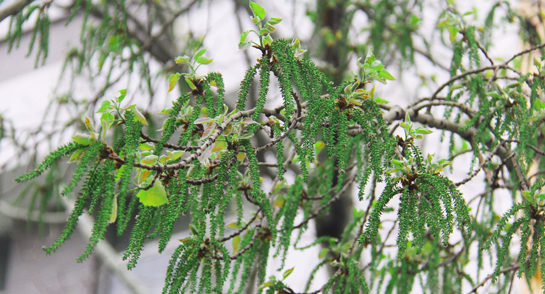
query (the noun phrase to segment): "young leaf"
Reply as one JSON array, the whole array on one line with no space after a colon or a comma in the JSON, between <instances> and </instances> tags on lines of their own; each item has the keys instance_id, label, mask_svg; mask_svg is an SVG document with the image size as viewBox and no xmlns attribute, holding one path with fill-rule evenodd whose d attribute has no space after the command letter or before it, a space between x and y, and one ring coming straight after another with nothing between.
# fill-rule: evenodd
<instances>
[{"instance_id":1,"label":"young leaf","mask_svg":"<svg viewBox=\"0 0 545 294\"><path fill-rule=\"evenodd\" d=\"M414 131L418 134L430 134L434 132L430 130L425 128L419 127Z\"/></svg>"},{"instance_id":2,"label":"young leaf","mask_svg":"<svg viewBox=\"0 0 545 294\"><path fill-rule=\"evenodd\" d=\"M194 60L197 60L205 53L207 49L204 48L199 50L195 53L194 57Z\"/></svg>"},{"instance_id":3,"label":"young leaf","mask_svg":"<svg viewBox=\"0 0 545 294\"><path fill-rule=\"evenodd\" d=\"M75 142L79 143L79 144L87 146L91 144L92 141L90 136L88 135L77 133L79 134L74 135L72 138Z\"/></svg>"},{"instance_id":4,"label":"young leaf","mask_svg":"<svg viewBox=\"0 0 545 294\"><path fill-rule=\"evenodd\" d=\"M140 144L138 148L141 150L146 151L155 149L155 148L154 144L153 144L149 142L145 143Z\"/></svg>"},{"instance_id":5,"label":"young leaf","mask_svg":"<svg viewBox=\"0 0 545 294\"><path fill-rule=\"evenodd\" d=\"M114 223L116 221L117 217L117 212L118 208L117 203L117 195L116 195L113 201L112 206L113 204L112 210L110 214L109 220L108 223Z\"/></svg>"},{"instance_id":6,"label":"young leaf","mask_svg":"<svg viewBox=\"0 0 545 294\"><path fill-rule=\"evenodd\" d=\"M272 17L271 20L268 21L268 24L273 25L275 25L281 22L282 20L282 18L280 18Z\"/></svg>"},{"instance_id":7,"label":"young leaf","mask_svg":"<svg viewBox=\"0 0 545 294\"><path fill-rule=\"evenodd\" d=\"M79 159L83 156L84 152L89 148L85 147L87 148L80 148L75 151L71 156L69 160L69 162L74 162L79 161Z\"/></svg>"},{"instance_id":8,"label":"young leaf","mask_svg":"<svg viewBox=\"0 0 545 294\"><path fill-rule=\"evenodd\" d=\"M189 62L190 57L186 55L182 55L184 56L179 56L175 58L175 61L177 64L184 63L184 64Z\"/></svg>"},{"instance_id":9,"label":"young leaf","mask_svg":"<svg viewBox=\"0 0 545 294\"><path fill-rule=\"evenodd\" d=\"M294 267L293 267L290 269L286 270L283 274L283 280L284 280L291 275L292 271L293 273Z\"/></svg>"},{"instance_id":10,"label":"young leaf","mask_svg":"<svg viewBox=\"0 0 545 294\"><path fill-rule=\"evenodd\" d=\"M210 64L213 60L213 58L209 59L203 56L200 56L197 60L198 63L205 65Z\"/></svg>"},{"instance_id":11,"label":"young leaf","mask_svg":"<svg viewBox=\"0 0 545 294\"><path fill-rule=\"evenodd\" d=\"M152 187L147 190L142 189L137 193L137 197L138 197L141 203L147 206L159 206L163 204L168 202L168 198L167 198L165 189L161 181L156 181Z\"/></svg>"},{"instance_id":12,"label":"young leaf","mask_svg":"<svg viewBox=\"0 0 545 294\"><path fill-rule=\"evenodd\" d=\"M388 71L384 70L380 70L378 73L379 76L386 79L391 80L396 80L396 78L391 75Z\"/></svg>"},{"instance_id":13,"label":"young leaf","mask_svg":"<svg viewBox=\"0 0 545 294\"><path fill-rule=\"evenodd\" d=\"M199 236L199 233L197 229L193 224L190 224L189 227L193 235L197 236L198 234Z\"/></svg>"},{"instance_id":14,"label":"young leaf","mask_svg":"<svg viewBox=\"0 0 545 294\"><path fill-rule=\"evenodd\" d=\"M233 222L228 224L225 226L228 228L235 228L240 229L241 227L237 222Z\"/></svg>"},{"instance_id":15,"label":"young leaf","mask_svg":"<svg viewBox=\"0 0 545 294\"><path fill-rule=\"evenodd\" d=\"M320 259L324 258L329 251L331 249L327 248L322 248L324 249L320 250L318 257Z\"/></svg>"},{"instance_id":16,"label":"young leaf","mask_svg":"<svg viewBox=\"0 0 545 294\"><path fill-rule=\"evenodd\" d=\"M232 243L233 241L233 253L234 253L238 252L238 248L240 243L240 235L238 235L234 237Z\"/></svg>"},{"instance_id":17,"label":"young leaf","mask_svg":"<svg viewBox=\"0 0 545 294\"><path fill-rule=\"evenodd\" d=\"M126 95L126 89L123 89L119 91L120 95L120 96L116 98L117 102L120 103L123 101Z\"/></svg>"},{"instance_id":18,"label":"young leaf","mask_svg":"<svg viewBox=\"0 0 545 294\"><path fill-rule=\"evenodd\" d=\"M251 32L249 31L245 31L241 34L240 38L239 47L240 49L240 46L246 42L246 39L248 35Z\"/></svg>"},{"instance_id":19,"label":"young leaf","mask_svg":"<svg viewBox=\"0 0 545 294\"><path fill-rule=\"evenodd\" d=\"M152 165L156 163L158 156L156 155L150 155L148 156L147 156L141 160L142 163L148 165Z\"/></svg>"},{"instance_id":20,"label":"young leaf","mask_svg":"<svg viewBox=\"0 0 545 294\"><path fill-rule=\"evenodd\" d=\"M136 107L137 106L133 106L132 109L133 113L134 111L135 118L134 116L135 121L138 121L145 125L149 125L148 124L144 116Z\"/></svg>"},{"instance_id":21,"label":"young leaf","mask_svg":"<svg viewBox=\"0 0 545 294\"><path fill-rule=\"evenodd\" d=\"M255 16L259 17L262 21L265 17L266 13L263 7L258 4L251 1L250 2L250 7Z\"/></svg>"},{"instance_id":22,"label":"young leaf","mask_svg":"<svg viewBox=\"0 0 545 294\"><path fill-rule=\"evenodd\" d=\"M222 135L220 135L216 140L216 141L212 150L212 152L215 152L223 150L227 148L227 142L224 136Z\"/></svg>"},{"instance_id":23,"label":"young leaf","mask_svg":"<svg viewBox=\"0 0 545 294\"><path fill-rule=\"evenodd\" d=\"M195 90L196 88L196 87L193 82L192 79L191 79L187 77L185 79L187 83L192 90Z\"/></svg>"},{"instance_id":24,"label":"young leaf","mask_svg":"<svg viewBox=\"0 0 545 294\"><path fill-rule=\"evenodd\" d=\"M169 78L169 87L167 92L169 92L173 90L180 77L180 74L178 73L174 73L176 74L171 74Z\"/></svg>"},{"instance_id":25,"label":"young leaf","mask_svg":"<svg viewBox=\"0 0 545 294\"><path fill-rule=\"evenodd\" d=\"M111 102L108 100L106 100L102 102L101 106L97 112L98 113L105 112L108 108L109 110L110 104Z\"/></svg>"}]
</instances>

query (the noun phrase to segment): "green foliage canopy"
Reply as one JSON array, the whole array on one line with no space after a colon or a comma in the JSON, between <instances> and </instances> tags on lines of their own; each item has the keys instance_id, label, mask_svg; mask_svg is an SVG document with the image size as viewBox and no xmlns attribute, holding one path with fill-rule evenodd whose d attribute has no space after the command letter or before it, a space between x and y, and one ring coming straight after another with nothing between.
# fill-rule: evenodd
<instances>
[{"instance_id":1,"label":"green foliage canopy","mask_svg":"<svg viewBox=\"0 0 545 294\"><path fill-rule=\"evenodd\" d=\"M392 106L375 94L374 84L396 80L375 54L386 57L388 49L395 47L403 64L414 62L413 39L421 18L404 8L392 17L401 22L389 24L387 15L399 1L383 0L338 4L351 15L361 9L374 22L368 29L371 46L353 48L359 56L357 72L338 83L306 56L299 39L272 39L280 18L267 20L263 7L251 1L249 6L256 29L242 32L239 49L255 48L261 53L257 63L250 65L240 85L235 108L224 104L225 86L221 73L196 74L197 68L214 60L205 56L206 49L199 49L191 56L171 57L179 68L168 77L168 92L181 87L181 96L160 113L165 122L158 136L153 136L153 118L140 112L138 105L122 106L127 90L112 100L103 100L97 111L101 118L96 127L88 117L84 119L86 133L73 135L73 141L52 152L35 170L16 179L20 183L38 177L62 157L71 155L70 161L77 164L71 180L64 187L61 194L68 195L81 183L75 204L61 237L44 251L51 254L69 238L83 212L96 215L90 242L78 261L86 260L109 226L115 226L119 235L129 229L131 237L124 256L130 270L136 265L146 240L158 238L160 253L169 242L178 242L167 271L163 293L243 293L252 274L257 277L258 293L296 293L284 281L294 269L285 269L282 279L266 276L266 263L272 257L281 258L283 270L288 251L323 245L317 266L308 274L307 292L318 269L328 264L335 268L329 280L321 282L317 291L324 293L408 293L417 287L429 293L460 293L464 282L476 290L489 280L495 281L498 291L506 292L514 272L529 279L538 271L545 272L544 180L540 172L532 174L533 169L543 170L543 125L545 112L542 91L545 86L542 61L535 59L536 74L524 74L510 64L545 46L539 43L498 64L487 55L495 10L504 7L507 21L514 21L516 14L504 1L493 6L482 29L469 22L450 1L436 23L439 31L447 33L452 56L449 80L438 86L433 94L406 107ZM103 22L98 26L83 25L85 50L72 52L68 60L79 59L83 67L88 49L99 56L99 69L111 55L121 57L123 48L131 50L130 64L146 61L142 52L152 43L139 43L128 32L126 6L113 6L122 18L108 18L109 9L100 10L90 1L76 1L71 11L102 16ZM323 214L356 184L360 201L366 202L366 210L355 209L340 238L322 237L309 245L298 244L310 221ZM35 9L40 9L33 36L41 35L37 61L47 55L48 18L46 11L49 4L28 6L11 18L10 47L18 41L21 25ZM435 161L432 154L423 154L419 141L432 132L429 128L440 129L449 140L449 157ZM460 154L471 152L475 165L464 180L455 183L443 172ZM486 190L468 201L457 188L473 180L483 170ZM174 223L184 214L191 214L191 236L181 240L171 240ZM494 208L495 191L499 189L509 190L513 205L501 218ZM265 108L273 84L280 89L282 103L273 109ZM494 272L479 283L486 255L495 263ZM323 31L325 41L346 38L346 27L336 32ZM385 254L386 242L397 229L395 255ZM270 189L263 189L264 168L275 168ZM277 157L274 163L260 161L258 154L271 149ZM477 275L467 273L470 255L477 255ZM225 216L230 207L236 211L236 222L226 225ZM396 215L390 230L385 230L384 212ZM336 5L320 0L314 16ZM513 237L521 238L517 256L511 256ZM265 131L270 141L257 146L257 133ZM434 107L444 107L442 118L424 110ZM255 101L247 102L254 86L258 89ZM478 200L480 205L472 212L467 203ZM246 222L243 217L248 208L254 213ZM293 180L285 174L288 170L297 171ZM393 135L397 127L403 128L403 135ZM118 27L116 33L105 33L112 26ZM109 145L105 138L111 135L115 138ZM482 66L482 55L491 65ZM135 226L127 227L136 214ZM389 206L395 198L399 205Z\"/></svg>"}]
</instances>

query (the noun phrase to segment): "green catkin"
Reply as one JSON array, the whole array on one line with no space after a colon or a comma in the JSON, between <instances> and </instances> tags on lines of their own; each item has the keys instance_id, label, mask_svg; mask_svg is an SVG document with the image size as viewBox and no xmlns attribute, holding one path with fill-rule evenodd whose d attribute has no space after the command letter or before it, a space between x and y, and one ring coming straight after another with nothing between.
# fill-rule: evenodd
<instances>
[{"instance_id":1,"label":"green catkin","mask_svg":"<svg viewBox=\"0 0 545 294\"><path fill-rule=\"evenodd\" d=\"M104 190L105 194L101 200L101 207L97 215L92 231L88 246L82 255L78 258L78 262L81 262L87 258L92 252L92 251L100 239L104 239L104 235L106 232L113 206L115 177L114 172L114 161L107 161L104 165L102 172L102 185L104 185Z\"/></svg>"},{"instance_id":2,"label":"green catkin","mask_svg":"<svg viewBox=\"0 0 545 294\"><path fill-rule=\"evenodd\" d=\"M126 199L128 192L128 188L131 181L131 177L133 166L136 156L132 154L126 157L126 164L119 169L117 173L121 173L119 184L118 205L118 211L117 232L118 236L121 236L126 228L127 223L129 222L126 220L132 216L126 210Z\"/></svg>"},{"instance_id":3,"label":"green catkin","mask_svg":"<svg viewBox=\"0 0 545 294\"><path fill-rule=\"evenodd\" d=\"M215 109L214 98L211 88L211 86L207 80L204 80L201 84L201 85L203 89L203 93L202 95L206 104L207 108L208 116L213 118L217 116L217 114L223 112L223 107L218 110Z\"/></svg>"},{"instance_id":4,"label":"green catkin","mask_svg":"<svg viewBox=\"0 0 545 294\"><path fill-rule=\"evenodd\" d=\"M126 200L128 192L128 188L131 181L131 176L133 169L134 162L136 161L136 152L139 145L140 132L143 126L141 122L135 120L135 114L131 111L127 111L125 114L125 125L126 125L124 138L125 144L122 148L122 153L125 154L125 162L117 172L121 174L119 183L118 208L117 235L122 235L126 228L136 204L134 199L131 199L128 210L126 210Z\"/></svg>"},{"instance_id":5,"label":"green catkin","mask_svg":"<svg viewBox=\"0 0 545 294\"><path fill-rule=\"evenodd\" d=\"M156 211L156 207L152 207L140 205L139 212L135 226L131 234L129 245L123 257L124 260L130 259L126 267L130 270L135 267L141 252L143 248L146 237L153 224L152 221L155 215Z\"/></svg>"},{"instance_id":6,"label":"green catkin","mask_svg":"<svg viewBox=\"0 0 545 294\"><path fill-rule=\"evenodd\" d=\"M78 143L72 142L60 147L48 155L40 165L33 171L21 176L16 178L15 181L19 183L35 178L42 174L45 171L51 167L51 165L58 161L61 157L66 156L80 148L84 148L84 146Z\"/></svg>"},{"instance_id":7,"label":"green catkin","mask_svg":"<svg viewBox=\"0 0 545 294\"><path fill-rule=\"evenodd\" d=\"M222 155L219 168L217 173L218 177L215 183L214 190L214 195L210 205L212 211L217 209L217 213L211 216L211 221L210 238L214 240L219 232L220 238L223 238L224 228L224 213L230 199L230 194L228 194L230 188L228 180L230 169L228 165L233 159L234 155L234 151L228 151Z\"/></svg>"},{"instance_id":8,"label":"green catkin","mask_svg":"<svg viewBox=\"0 0 545 294\"><path fill-rule=\"evenodd\" d=\"M276 144L276 148L277 170L277 175L280 181L284 180L284 147L283 140L278 140ZM278 139L282 134L281 128L277 125L276 124L272 126L273 131L275 135L275 139Z\"/></svg>"},{"instance_id":9,"label":"green catkin","mask_svg":"<svg viewBox=\"0 0 545 294\"><path fill-rule=\"evenodd\" d=\"M509 246L512 238L514 234L524 220L525 219L521 218L514 222L512 226L507 231L503 241L503 245L501 249L498 253L496 265L493 276L492 275L492 280L495 284L507 258L509 260Z\"/></svg>"},{"instance_id":10,"label":"green catkin","mask_svg":"<svg viewBox=\"0 0 545 294\"><path fill-rule=\"evenodd\" d=\"M178 219L182 212L183 206L183 201L186 197L187 189L187 182L184 180L185 170L180 170L179 173L182 179L181 181L177 178L170 180L172 181L169 191L170 198L165 210L166 211L164 220L161 223L160 237L159 244L159 252L163 252L171 237L172 232L175 221Z\"/></svg>"},{"instance_id":11,"label":"green catkin","mask_svg":"<svg viewBox=\"0 0 545 294\"><path fill-rule=\"evenodd\" d=\"M262 57L259 64L260 72L260 81L259 94L257 102L256 101L255 111L253 115L253 120L257 122L259 121L259 117L263 109L267 99L267 95L270 81L270 63L268 58ZM260 125L256 124L253 124L249 126L249 132L254 133Z\"/></svg>"},{"instance_id":12,"label":"green catkin","mask_svg":"<svg viewBox=\"0 0 545 294\"><path fill-rule=\"evenodd\" d=\"M521 244L519 253L518 260L521 266L521 270L518 273L518 277L521 278L523 274L523 272L526 276L530 276L528 274L528 268L526 265L526 261L528 250L528 242L532 231L530 227L530 218L529 218L526 213L525 219L522 223L521 228L521 232L522 232L521 236L520 243Z\"/></svg>"},{"instance_id":13,"label":"green catkin","mask_svg":"<svg viewBox=\"0 0 545 294\"><path fill-rule=\"evenodd\" d=\"M88 215L92 215L99 201L103 196L106 187L102 184L104 179L101 175L103 171L104 167L97 167L101 162L97 162L94 167L89 173L87 177L91 181L89 184L90 187L97 187L94 189L88 189L84 192L91 194L91 201L88 210Z\"/></svg>"},{"instance_id":14,"label":"green catkin","mask_svg":"<svg viewBox=\"0 0 545 294\"><path fill-rule=\"evenodd\" d=\"M240 268L244 259L240 257L238 258L237 258L233 267L232 266L231 277L230 286L228 291L227 294L231 294L234 290ZM249 245L254 234L255 230L256 229L249 229L244 236L241 236L240 245L239 243L239 248L244 248ZM246 255L249 252L245 252Z\"/></svg>"},{"instance_id":15,"label":"green catkin","mask_svg":"<svg viewBox=\"0 0 545 294\"><path fill-rule=\"evenodd\" d=\"M283 248L282 260L280 268L284 268L285 261L290 244L291 236L296 215L298 210L302 192L303 190L303 179L300 177L296 177L295 182L290 188L285 198L286 198L285 202L282 208L285 212L283 213L284 217L281 230L282 230L282 234L280 236L280 243L277 249L276 257Z\"/></svg>"},{"instance_id":16,"label":"green catkin","mask_svg":"<svg viewBox=\"0 0 545 294\"><path fill-rule=\"evenodd\" d=\"M217 89L216 106L217 111L223 111L223 107L225 91L225 87L223 79L221 73L216 72L212 72L207 75L206 79L211 85L213 80L216 84Z\"/></svg>"},{"instance_id":17,"label":"green catkin","mask_svg":"<svg viewBox=\"0 0 545 294\"><path fill-rule=\"evenodd\" d=\"M251 194L253 198L259 205L263 211L266 218L269 223L271 236L272 236L273 244L277 233L276 229L271 205L268 199L266 199L262 190L261 189L261 185L260 174L259 170L258 161L256 157L254 149L249 140L241 140L240 143L244 147L248 160L250 164L249 167L251 176L252 184L252 189Z\"/></svg>"},{"instance_id":18,"label":"green catkin","mask_svg":"<svg viewBox=\"0 0 545 294\"><path fill-rule=\"evenodd\" d=\"M310 288L311 284L314 279L316 274L320 268L321 268L330 262L330 259L326 258L324 258L311 272L307 281L307 283L305 287L305 292L308 292Z\"/></svg>"},{"instance_id":19,"label":"green catkin","mask_svg":"<svg viewBox=\"0 0 545 294\"><path fill-rule=\"evenodd\" d=\"M74 207L68 218L67 223L63 231L58 239L49 247L43 250L48 254L54 252L70 237L76 227L77 222L80 215L82 215L87 204L90 199L90 195L87 193L82 193L75 202ZM93 179L87 178L83 185L82 191L86 191L88 187L89 183Z\"/></svg>"},{"instance_id":20,"label":"green catkin","mask_svg":"<svg viewBox=\"0 0 545 294\"><path fill-rule=\"evenodd\" d=\"M496 242L504 228L507 223L508 220L513 216L520 210L525 208L527 204L523 203L517 203L512 206L502 217L498 223L495 230L492 235L485 244L483 248L483 249L487 250L491 247L492 243Z\"/></svg>"},{"instance_id":21,"label":"green catkin","mask_svg":"<svg viewBox=\"0 0 545 294\"><path fill-rule=\"evenodd\" d=\"M258 248L259 244L255 244L240 258L242 258L244 263L242 271L241 280L238 291L237 290L236 294L240 294L243 293L244 289L248 282L252 269L256 266L255 259L257 251L257 246ZM256 238L255 242L257 243L262 242Z\"/></svg>"},{"instance_id":22,"label":"green catkin","mask_svg":"<svg viewBox=\"0 0 545 294\"><path fill-rule=\"evenodd\" d=\"M176 265L178 261L181 257L184 252L185 246L182 244L177 247L171 256L171 258L169 262L169 266L167 268L165 283L162 293L166 294L171 286L172 286L172 282L174 278L173 276L176 270L177 270Z\"/></svg>"},{"instance_id":23,"label":"green catkin","mask_svg":"<svg viewBox=\"0 0 545 294\"><path fill-rule=\"evenodd\" d=\"M359 239L360 242L367 243L372 243L372 241L375 237L377 235L380 224L380 217L385 206L390 201L392 197L401 192L401 191L393 189L395 185L388 183L383 191L371 213L370 214L369 219L367 223L367 227L365 231Z\"/></svg>"},{"instance_id":24,"label":"green catkin","mask_svg":"<svg viewBox=\"0 0 545 294\"><path fill-rule=\"evenodd\" d=\"M264 283L266 278L266 272L269 254L270 248L271 243L264 240L259 246L257 250L258 252L258 256L257 260L261 260L260 265L257 269L258 270L257 275L257 279L258 285L260 285ZM262 291L258 292L262 294Z\"/></svg>"},{"instance_id":25,"label":"green catkin","mask_svg":"<svg viewBox=\"0 0 545 294\"><path fill-rule=\"evenodd\" d=\"M84 174L87 170L87 166L91 163L92 160L96 158L99 152L105 145L101 142L94 142L89 146L87 151L83 155L79 161L79 163L73 175L72 179L65 188L61 192L62 195L66 195L72 191L76 186L81 179Z\"/></svg>"},{"instance_id":26,"label":"green catkin","mask_svg":"<svg viewBox=\"0 0 545 294\"><path fill-rule=\"evenodd\" d=\"M163 133L161 137L155 147L154 155L160 155L164 147L164 145L170 138L176 129L176 125L177 117L181 110L183 106L190 98L190 94L186 93L179 97L177 101L172 103L173 105L164 126Z\"/></svg>"},{"instance_id":27,"label":"green catkin","mask_svg":"<svg viewBox=\"0 0 545 294\"><path fill-rule=\"evenodd\" d=\"M248 94L250 90L251 84L255 75L257 71L258 65L257 65L250 67L246 72L245 77L241 83L238 97L237 106L237 110L240 111L244 111L244 110L246 106L246 101Z\"/></svg>"},{"instance_id":28,"label":"green catkin","mask_svg":"<svg viewBox=\"0 0 545 294\"><path fill-rule=\"evenodd\" d=\"M197 293L211 293L212 277L212 259L210 258L205 258L203 262L203 265L201 273L199 289Z\"/></svg>"},{"instance_id":29,"label":"green catkin","mask_svg":"<svg viewBox=\"0 0 545 294\"><path fill-rule=\"evenodd\" d=\"M402 258L407 248L407 237L410 230L410 222L412 221L408 212L410 201L411 196L409 191L406 187L401 193L400 206L398 211L399 225L399 229L397 241L398 249L398 258Z\"/></svg>"},{"instance_id":30,"label":"green catkin","mask_svg":"<svg viewBox=\"0 0 545 294\"><path fill-rule=\"evenodd\" d=\"M203 101L203 97L202 96L198 96L197 98L190 117L188 120L188 123L185 129L185 130L180 137L177 145L184 146L189 142L193 135L193 131L195 127L194 121L198 118L201 112L201 108L200 105L201 105Z\"/></svg>"},{"instance_id":31,"label":"green catkin","mask_svg":"<svg viewBox=\"0 0 545 294\"><path fill-rule=\"evenodd\" d=\"M539 242L540 244L540 273L544 273L545 271L545 259L542 257L545 256L545 237L543 237L543 233L545 231L543 221L541 220L537 222L537 224L540 228L540 230L538 230L542 233L539 237L539 240L534 240L534 242ZM545 290L545 276L541 274L542 283L541 287L544 292Z\"/></svg>"}]
</instances>

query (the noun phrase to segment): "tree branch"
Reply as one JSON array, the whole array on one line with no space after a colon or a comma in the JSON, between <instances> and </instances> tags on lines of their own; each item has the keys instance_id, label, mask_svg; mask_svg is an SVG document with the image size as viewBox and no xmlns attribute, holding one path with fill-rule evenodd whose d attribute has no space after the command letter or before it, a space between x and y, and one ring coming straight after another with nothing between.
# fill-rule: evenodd
<instances>
[{"instance_id":1,"label":"tree branch","mask_svg":"<svg viewBox=\"0 0 545 294\"><path fill-rule=\"evenodd\" d=\"M18 13L22 10L28 5L34 1L35 0L16 0L6 5L2 5L5 7L0 7L0 22L1 22L6 18L12 15L14 15Z\"/></svg>"}]
</instances>

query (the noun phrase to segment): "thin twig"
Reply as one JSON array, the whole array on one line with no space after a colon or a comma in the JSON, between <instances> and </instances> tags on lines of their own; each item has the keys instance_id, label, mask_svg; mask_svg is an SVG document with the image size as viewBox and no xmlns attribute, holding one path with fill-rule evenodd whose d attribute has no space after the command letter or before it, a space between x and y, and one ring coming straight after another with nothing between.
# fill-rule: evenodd
<instances>
[{"instance_id":1,"label":"thin twig","mask_svg":"<svg viewBox=\"0 0 545 294\"><path fill-rule=\"evenodd\" d=\"M490 274L486 277L467 294L473 293L477 293L477 289L485 285L487 281L493 278L494 277L494 273ZM519 267L519 263L518 263L511 265L511 266L500 271L499 274L508 273L506 272L514 271L518 270L520 266Z\"/></svg>"}]
</instances>

